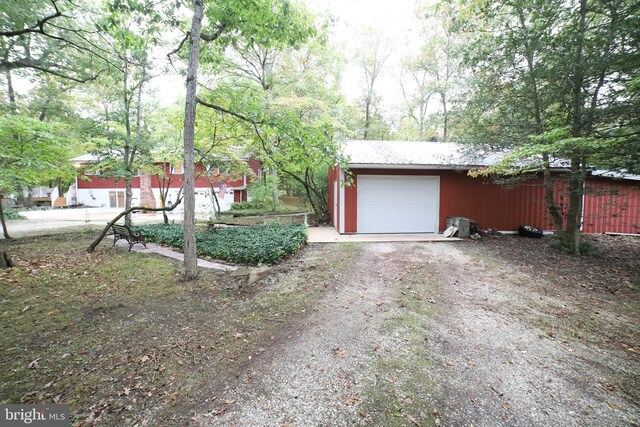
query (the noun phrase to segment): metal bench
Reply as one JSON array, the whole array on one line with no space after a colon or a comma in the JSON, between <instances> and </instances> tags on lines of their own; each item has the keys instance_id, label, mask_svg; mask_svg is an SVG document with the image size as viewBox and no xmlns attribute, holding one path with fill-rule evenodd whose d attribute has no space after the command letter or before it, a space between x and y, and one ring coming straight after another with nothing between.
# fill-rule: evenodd
<instances>
[{"instance_id":1,"label":"metal bench","mask_svg":"<svg viewBox=\"0 0 640 427\"><path fill-rule=\"evenodd\" d=\"M146 249L145 236L141 233L137 233L133 231L126 225L121 225L113 224L111 228L112 228L114 237L114 241L112 246L115 246L116 242L121 239L126 240L129 244L129 251L131 251L133 245L139 243L143 244Z\"/></svg>"}]
</instances>

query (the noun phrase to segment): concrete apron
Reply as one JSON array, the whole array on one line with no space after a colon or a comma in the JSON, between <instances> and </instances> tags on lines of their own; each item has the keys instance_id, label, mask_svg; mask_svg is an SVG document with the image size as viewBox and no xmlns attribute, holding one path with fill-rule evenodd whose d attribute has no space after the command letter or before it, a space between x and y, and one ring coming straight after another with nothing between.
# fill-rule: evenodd
<instances>
[{"instance_id":1,"label":"concrete apron","mask_svg":"<svg viewBox=\"0 0 640 427\"><path fill-rule=\"evenodd\" d=\"M365 234L343 235L339 234L335 228L326 226L327 227L308 227L308 243L315 243L352 242L435 242L458 241L465 240L460 238L447 238L440 234L430 233L400 234Z\"/></svg>"}]
</instances>

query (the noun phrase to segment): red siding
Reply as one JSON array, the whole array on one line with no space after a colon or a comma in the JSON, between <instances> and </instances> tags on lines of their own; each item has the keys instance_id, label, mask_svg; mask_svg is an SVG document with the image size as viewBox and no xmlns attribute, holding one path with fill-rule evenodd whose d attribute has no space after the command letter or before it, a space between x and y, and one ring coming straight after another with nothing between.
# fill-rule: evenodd
<instances>
[{"instance_id":1,"label":"red siding","mask_svg":"<svg viewBox=\"0 0 640 427\"><path fill-rule=\"evenodd\" d=\"M521 224L530 224L549 230L555 229L544 200L544 189L541 176L534 178L515 186L507 186L495 184L486 179L469 177L466 171L408 170L371 169L352 169L355 185L358 175L440 175L440 202L439 225L440 232L446 228L446 218L450 216L464 216L477 220L481 228L495 228L501 230L515 230ZM634 233L640 232L640 191L638 183L589 178L586 185L584 232L603 232L608 231ZM345 187L345 232L357 232L357 187ZM566 199L566 183L559 182L554 185L555 200L563 207Z\"/></svg>"},{"instance_id":2,"label":"red siding","mask_svg":"<svg viewBox=\"0 0 640 427\"><path fill-rule=\"evenodd\" d=\"M78 179L78 188L81 189L109 189L107 188L125 189L126 185L123 179L118 180L111 178L103 178L99 176L87 176L88 180ZM132 188L140 188L140 181L139 177L134 177L132 180Z\"/></svg>"},{"instance_id":3,"label":"red siding","mask_svg":"<svg viewBox=\"0 0 640 427\"><path fill-rule=\"evenodd\" d=\"M344 233L357 233L357 175L353 174L351 185L346 185L344 189L345 194L344 201L345 220Z\"/></svg>"},{"instance_id":4,"label":"red siding","mask_svg":"<svg viewBox=\"0 0 640 427\"><path fill-rule=\"evenodd\" d=\"M613 232L640 233L640 181L625 181L597 178L590 178L587 182L584 201L584 212L583 231L588 233Z\"/></svg>"}]
</instances>

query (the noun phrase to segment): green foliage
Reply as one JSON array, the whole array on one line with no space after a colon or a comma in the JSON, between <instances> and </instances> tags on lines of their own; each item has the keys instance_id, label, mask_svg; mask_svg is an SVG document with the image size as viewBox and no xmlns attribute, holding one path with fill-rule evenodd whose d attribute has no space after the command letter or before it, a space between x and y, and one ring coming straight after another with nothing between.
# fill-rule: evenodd
<instances>
[{"instance_id":1,"label":"green foliage","mask_svg":"<svg viewBox=\"0 0 640 427\"><path fill-rule=\"evenodd\" d=\"M305 244L307 237L306 226L300 225L264 225L252 227L234 227L204 231L197 233L197 254L237 263L250 264L265 264L274 263L287 256L294 254ZM149 241L181 248L183 244L182 231L182 225L171 225L157 224L143 226L134 228L144 233Z\"/></svg>"},{"instance_id":2,"label":"green foliage","mask_svg":"<svg viewBox=\"0 0 640 427\"><path fill-rule=\"evenodd\" d=\"M67 169L71 169L71 165L67 163L68 145L64 124L42 121L28 117L15 115L16 116L0 116L0 193L5 194L14 190L19 186L26 187L30 185L36 185L43 181L56 178Z\"/></svg>"},{"instance_id":3,"label":"green foliage","mask_svg":"<svg viewBox=\"0 0 640 427\"><path fill-rule=\"evenodd\" d=\"M8 208L3 210L5 218L11 220L25 220L27 219L24 215L23 216L19 210L12 208Z\"/></svg>"}]
</instances>

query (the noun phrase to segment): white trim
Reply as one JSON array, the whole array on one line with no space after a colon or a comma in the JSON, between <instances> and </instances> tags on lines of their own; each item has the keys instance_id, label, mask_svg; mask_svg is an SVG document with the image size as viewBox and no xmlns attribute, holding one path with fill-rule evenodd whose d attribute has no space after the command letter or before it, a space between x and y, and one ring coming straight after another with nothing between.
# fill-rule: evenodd
<instances>
[{"instance_id":1,"label":"white trim","mask_svg":"<svg viewBox=\"0 0 640 427\"><path fill-rule=\"evenodd\" d=\"M340 211L339 216L340 214L339 229L339 233L344 234L345 232L345 187L344 182L345 184L345 180L344 171L340 170L339 186L340 207Z\"/></svg>"},{"instance_id":2,"label":"white trim","mask_svg":"<svg viewBox=\"0 0 640 427\"><path fill-rule=\"evenodd\" d=\"M331 201L333 205L332 207L333 215L333 226L337 229L336 224L337 226L338 220L338 193L339 189L338 185L338 181L334 179L333 182L333 193L332 201Z\"/></svg>"}]
</instances>

